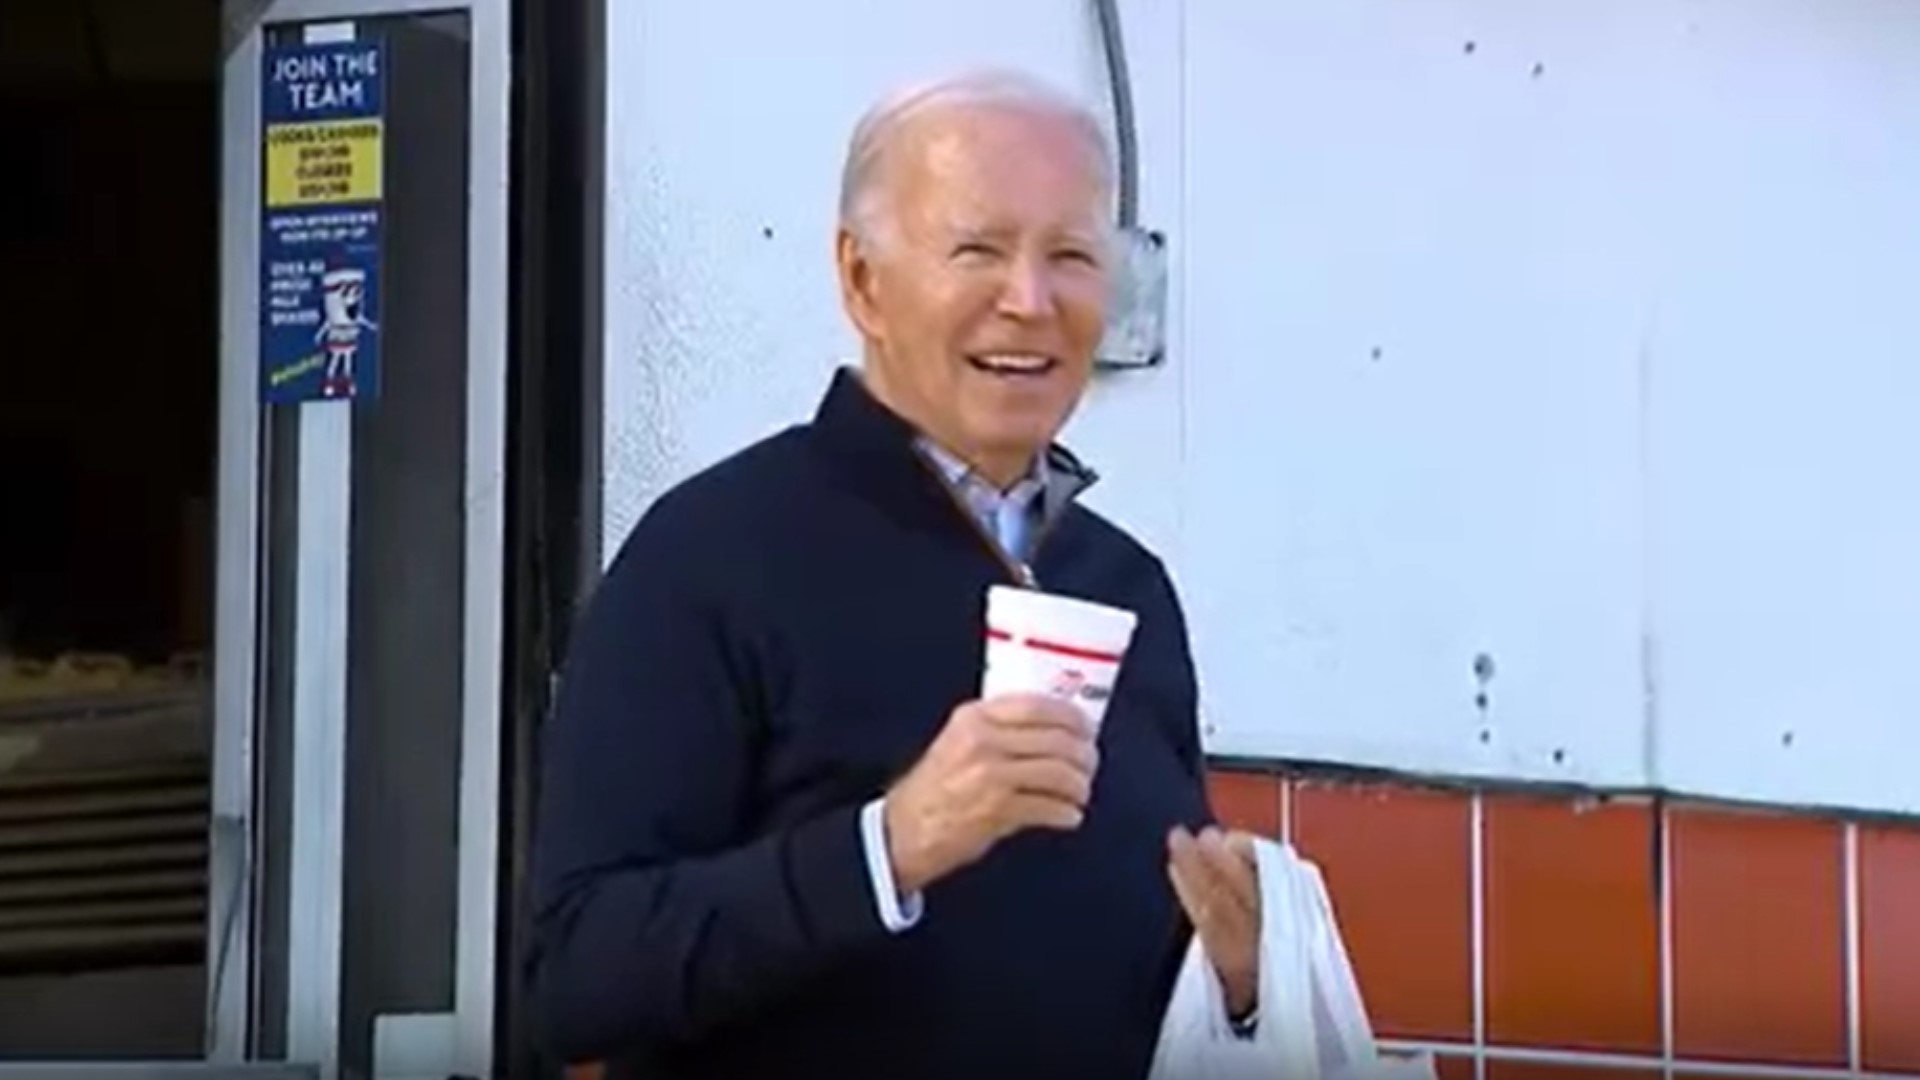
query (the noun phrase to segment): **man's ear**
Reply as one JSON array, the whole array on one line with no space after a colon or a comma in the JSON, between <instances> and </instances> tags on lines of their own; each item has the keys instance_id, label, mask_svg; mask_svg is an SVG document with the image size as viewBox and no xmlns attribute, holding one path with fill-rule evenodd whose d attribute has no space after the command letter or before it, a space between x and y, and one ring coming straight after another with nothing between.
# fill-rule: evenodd
<instances>
[{"instance_id":1,"label":"man's ear","mask_svg":"<svg viewBox=\"0 0 1920 1080\"><path fill-rule=\"evenodd\" d=\"M871 339L884 337L878 312L874 266L866 247L851 230L841 227L836 235L836 262L843 305L849 317L864 338Z\"/></svg>"}]
</instances>

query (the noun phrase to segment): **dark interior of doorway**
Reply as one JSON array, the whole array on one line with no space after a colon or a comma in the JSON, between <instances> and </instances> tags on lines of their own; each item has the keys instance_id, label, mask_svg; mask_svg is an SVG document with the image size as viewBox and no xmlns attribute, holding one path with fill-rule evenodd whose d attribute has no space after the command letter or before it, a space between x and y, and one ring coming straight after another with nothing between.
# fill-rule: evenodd
<instances>
[{"instance_id":1,"label":"dark interior of doorway","mask_svg":"<svg viewBox=\"0 0 1920 1080\"><path fill-rule=\"evenodd\" d=\"M211 646L212 544L218 357L218 6L210 0L12 0L0 5L0 216L0 286L9 334L0 352L0 815L0 1059L199 1057L204 1011L209 702L205 658Z\"/></svg>"}]
</instances>

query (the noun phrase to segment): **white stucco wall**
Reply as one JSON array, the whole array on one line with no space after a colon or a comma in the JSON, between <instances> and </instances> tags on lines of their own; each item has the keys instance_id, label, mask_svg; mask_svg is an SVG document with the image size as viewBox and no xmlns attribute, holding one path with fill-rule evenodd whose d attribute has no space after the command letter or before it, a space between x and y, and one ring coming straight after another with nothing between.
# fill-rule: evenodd
<instances>
[{"instance_id":1,"label":"white stucco wall","mask_svg":"<svg viewBox=\"0 0 1920 1080\"><path fill-rule=\"evenodd\" d=\"M1315 758L1433 772L1625 786L1664 784L1702 793L1920 811L1920 785L1898 766L1920 749L1920 505L1912 478L1920 428L1920 8L1897 0L1635 0L1543 7L1490 0L1299 2L1128 0L1124 4L1142 151L1142 219L1169 232L1174 263L1169 365L1101 379L1067 438L1107 476L1093 499L1170 558L1193 616L1212 749L1221 754ZM834 184L847 130L863 106L897 82L981 62L1023 65L1106 102L1092 15L1076 0L775 3L609 4L606 495L608 551L665 485L811 410L834 363L854 350L834 295L830 258Z\"/></svg>"}]
</instances>

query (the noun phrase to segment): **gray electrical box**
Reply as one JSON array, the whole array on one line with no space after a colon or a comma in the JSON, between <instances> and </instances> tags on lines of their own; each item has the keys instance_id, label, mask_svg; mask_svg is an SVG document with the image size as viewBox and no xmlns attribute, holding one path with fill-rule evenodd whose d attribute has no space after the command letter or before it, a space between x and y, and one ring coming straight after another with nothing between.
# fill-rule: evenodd
<instances>
[{"instance_id":1,"label":"gray electrical box","mask_svg":"<svg viewBox=\"0 0 1920 1080\"><path fill-rule=\"evenodd\" d=\"M1156 231L1137 228L1118 229L1119 256L1114 274L1106 333L1096 354L1096 366L1104 371L1154 367L1165 361L1168 260L1164 235Z\"/></svg>"}]
</instances>

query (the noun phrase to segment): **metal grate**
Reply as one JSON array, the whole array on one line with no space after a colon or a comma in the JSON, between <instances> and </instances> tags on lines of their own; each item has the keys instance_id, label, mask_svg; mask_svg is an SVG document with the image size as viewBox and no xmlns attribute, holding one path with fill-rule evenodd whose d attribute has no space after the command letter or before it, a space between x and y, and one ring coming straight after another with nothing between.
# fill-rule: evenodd
<instances>
[{"instance_id":1,"label":"metal grate","mask_svg":"<svg viewBox=\"0 0 1920 1080\"><path fill-rule=\"evenodd\" d=\"M195 687L20 702L0 706L0 970L104 967L122 963L199 959L205 944L209 810L208 729L204 688Z\"/></svg>"}]
</instances>

